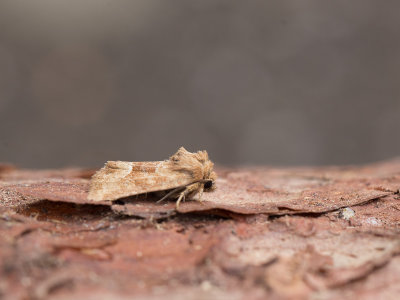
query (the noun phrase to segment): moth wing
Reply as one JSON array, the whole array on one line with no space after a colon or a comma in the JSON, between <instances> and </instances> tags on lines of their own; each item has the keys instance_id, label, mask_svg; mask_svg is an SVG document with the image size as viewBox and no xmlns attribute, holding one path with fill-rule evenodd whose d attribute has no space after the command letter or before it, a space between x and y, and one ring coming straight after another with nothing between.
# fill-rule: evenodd
<instances>
[{"instance_id":1,"label":"moth wing","mask_svg":"<svg viewBox=\"0 0 400 300\"><path fill-rule=\"evenodd\" d=\"M182 172L173 170L170 161L148 162L134 162L108 161L105 166L93 175L91 181L88 199L93 201L114 200L125 197L151 192L166 190L190 184L194 181L193 176L187 172Z\"/></svg>"}]
</instances>

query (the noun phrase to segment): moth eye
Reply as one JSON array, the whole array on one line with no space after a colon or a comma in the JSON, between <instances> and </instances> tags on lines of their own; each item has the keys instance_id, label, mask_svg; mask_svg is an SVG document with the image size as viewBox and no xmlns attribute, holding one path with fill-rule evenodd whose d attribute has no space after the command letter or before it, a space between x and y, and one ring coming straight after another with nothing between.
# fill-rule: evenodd
<instances>
[{"instance_id":1,"label":"moth eye","mask_svg":"<svg viewBox=\"0 0 400 300\"><path fill-rule=\"evenodd\" d=\"M204 189L210 189L212 187L213 183L212 181L207 181L204 185Z\"/></svg>"}]
</instances>

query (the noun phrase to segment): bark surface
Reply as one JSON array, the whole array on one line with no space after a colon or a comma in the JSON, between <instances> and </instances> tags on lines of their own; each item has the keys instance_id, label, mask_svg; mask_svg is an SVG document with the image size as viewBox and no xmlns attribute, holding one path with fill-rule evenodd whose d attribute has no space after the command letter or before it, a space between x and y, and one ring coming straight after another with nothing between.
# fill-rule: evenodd
<instances>
[{"instance_id":1,"label":"bark surface","mask_svg":"<svg viewBox=\"0 0 400 300\"><path fill-rule=\"evenodd\" d=\"M0 299L133 299L162 299L248 299L338 299L399 299L400 290L400 160L393 161L363 166L300 168L215 168L218 175L217 188L214 192L202 194L202 202L186 201L176 210L175 201L156 203L157 195L151 194L114 201L92 202L87 199L90 177L95 171L84 169L43 170L23 170L0 164Z\"/></svg>"}]
</instances>

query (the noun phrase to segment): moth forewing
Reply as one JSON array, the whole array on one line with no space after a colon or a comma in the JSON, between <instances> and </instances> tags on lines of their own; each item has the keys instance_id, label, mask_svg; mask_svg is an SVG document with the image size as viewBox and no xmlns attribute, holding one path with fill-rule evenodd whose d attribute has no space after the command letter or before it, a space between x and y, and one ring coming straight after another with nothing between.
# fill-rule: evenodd
<instances>
[{"instance_id":1,"label":"moth forewing","mask_svg":"<svg viewBox=\"0 0 400 300\"><path fill-rule=\"evenodd\" d=\"M167 160L163 161L149 162L134 162L110 161L92 177L91 182L88 199L94 201L115 200L120 198L152 192L172 190L181 191L178 200L178 204L182 199L188 195L192 196L204 190L204 182L211 182L212 186L216 178L216 174L213 170L213 163L208 159L208 155L206 151L200 151L196 153L189 152L182 147ZM186 187L182 192L182 187ZM208 191L213 189L207 189Z\"/></svg>"},{"instance_id":2,"label":"moth forewing","mask_svg":"<svg viewBox=\"0 0 400 300\"><path fill-rule=\"evenodd\" d=\"M108 161L106 165L93 176L89 192L88 199L93 201L114 200L130 196L146 193L172 189L181 186L189 185L193 180L190 174L171 170L171 168L168 161L150 162L134 162Z\"/></svg>"}]
</instances>

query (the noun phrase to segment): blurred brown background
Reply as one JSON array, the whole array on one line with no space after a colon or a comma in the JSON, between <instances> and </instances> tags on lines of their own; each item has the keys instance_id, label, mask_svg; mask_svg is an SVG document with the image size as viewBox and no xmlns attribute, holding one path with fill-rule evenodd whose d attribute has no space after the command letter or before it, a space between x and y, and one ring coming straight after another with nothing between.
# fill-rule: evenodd
<instances>
[{"instance_id":1,"label":"blurred brown background","mask_svg":"<svg viewBox=\"0 0 400 300\"><path fill-rule=\"evenodd\" d=\"M0 160L26 167L100 166L107 160L160 160L166 158L182 145L191 150L207 149L214 161L224 164L338 164L361 163L385 159L399 155L400 97L400 1L327 1L313 0L289 1L175 0L84 0L55 1L51 0L0 0Z\"/></svg>"}]
</instances>

